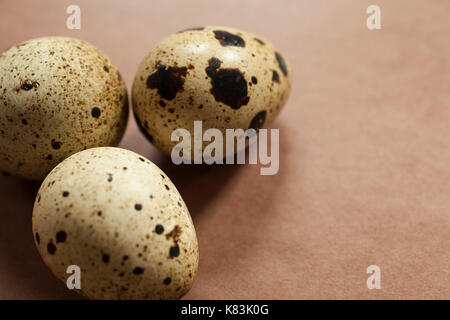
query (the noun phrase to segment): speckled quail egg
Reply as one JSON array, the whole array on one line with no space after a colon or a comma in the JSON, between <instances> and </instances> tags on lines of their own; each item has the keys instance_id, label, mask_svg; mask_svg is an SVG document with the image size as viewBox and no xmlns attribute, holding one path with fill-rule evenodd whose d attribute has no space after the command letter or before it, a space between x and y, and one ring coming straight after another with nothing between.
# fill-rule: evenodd
<instances>
[{"instance_id":1,"label":"speckled quail egg","mask_svg":"<svg viewBox=\"0 0 450 320\"><path fill-rule=\"evenodd\" d=\"M194 120L203 120L202 129L217 128L224 134L226 129L258 129L268 125L277 115L284 105L289 95L291 83L291 73L282 52L267 41L247 32L225 27L210 26L184 30L170 36L158 44L144 59L137 71L132 90L132 102L136 121L141 130L152 143L169 154L178 141L171 141L171 133L178 128L186 128L194 139Z\"/></svg>"},{"instance_id":2,"label":"speckled quail egg","mask_svg":"<svg viewBox=\"0 0 450 320\"><path fill-rule=\"evenodd\" d=\"M121 148L101 147L82 151L71 156L55 167L43 182L38 192L33 209L32 226L35 243L41 256L56 277L66 282L70 274L66 273L68 267L74 265L80 267L81 293L92 299L176 299L184 295L192 286L198 267L198 246L195 230L188 209L173 183L156 165L136 153Z\"/></svg>"},{"instance_id":3,"label":"speckled quail egg","mask_svg":"<svg viewBox=\"0 0 450 320\"><path fill-rule=\"evenodd\" d=\"M128 103L126 87L117 68L107 56L88 43L75 39L60 37L45 37L26 41L3 52L0 56L0 169L6 175L10 174L41 181L54 166L70 155L91 147L117 145L125 130L128 114Z\"/></svg>"}]
</instances>

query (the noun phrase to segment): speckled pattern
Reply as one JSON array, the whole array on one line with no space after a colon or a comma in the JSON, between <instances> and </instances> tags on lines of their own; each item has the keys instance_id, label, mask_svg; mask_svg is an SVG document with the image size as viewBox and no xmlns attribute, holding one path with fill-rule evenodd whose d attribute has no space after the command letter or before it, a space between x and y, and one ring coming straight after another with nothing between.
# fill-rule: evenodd
<instances>
[{"instance_id":1,"label":"speckled pattern","mask_svg":"<svg viewBox=\"0 0 450 320\"><path fill-rule=\"evenodd\" d=\"M118 70L107 56L91 45L76 39L57 37L47 37L26 41L3 52L0 56L0 168L6 175L10 174L36 180L43 179L54 166L70 155L91 147L117 145L125 130L128 114L128 103L126 87Z\"/></svg>"},{"instance_id":2,"label":"speckled pattern","mask_svg":"<svg viewBox=\"0 0 450 320\"><path fill-rule=\"evenodd\" d=\"M291 73L285 58L282 53L269 42L246 32L230 28L215 26L208 26L184 30L170 36L155 47L141 63L134 80L132 92L133 107L136 121L149 140L169 154L176 143L171 141L171 132L177 128L185 128L189 130L193 139L194 120L203 120L203 130L210 128L218 128L224 133L227 128L242 129L266 127L276 116L284 105L289 95L291 83Z\"/></svg>"},{"instance_id":3,"label":"speckled pattern","mask_svg":"<svg viewBox=\"0 0 450 320\"><path fill-rule=\"evenodd\" d=\"M70 265L78 265L81 269L81 293L92 299L176 299L184 295L192 286L198 267L198 246L195 230L186 205L170 179L154 164L136 153L121 148L101 147L79 152L60 163L45 179L36 197L33 213L32 226L35 243L42 258L56 276L66 283L66 268Z\"/></svg>"}]
</instances>

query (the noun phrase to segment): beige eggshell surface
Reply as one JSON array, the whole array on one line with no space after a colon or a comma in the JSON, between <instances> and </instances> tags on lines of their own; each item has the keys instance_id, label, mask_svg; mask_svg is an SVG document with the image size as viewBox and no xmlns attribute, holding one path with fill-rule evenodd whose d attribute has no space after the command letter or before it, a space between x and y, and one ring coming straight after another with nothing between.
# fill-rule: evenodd
<instances>
[{"instance_id":1,"label":"beige eggshell surface","mask_svg":"<svg viewBox=\"0 0 450 320\"><path fill-rule=\"evenodd\" d=\"M126 87L117 68L107 56L88 43L75 39L59 37L46 37L26 41L3 52L0 56L0 168L6 175L11 174L30 179L43 179L54 166L70 155L91 147L117 145L125 130L128 114L128 103Z\"/></svg>"},{"instance_id":2,"label":"beige eggshell surface","mask_svg":"<svg viewBox=\"0 0 450 320\"><path fill-rule=\"evenodd\" d=\"M226 129L258 129L268 125L278 114L288 98L291 84L291 73L285 58L279 50L266 40L246 32L224 27L210 26L184 30L170 36L161 42L145 57L136 74L132 91L133 109L138 124L149 140L169 154L178 141L171 141L171 133L178 128L184 128L190 131L193 140L195 120L203 120L203 130L210 128L217 128L224 134Z\"/></svg>"},{"instance_id":3,"label":"beige eggshell surface","mask_svg":"<svg viewBox=\"0 0 450 320\"><path fill-rule=\"evenodd\" d=\"M170 179L154 164L136 153L121 148L103 147L85 150L70 157L53 169L43 182L37 195L33 211L32 226L36 246L45 263L58 278L65 282L70 275L65 272L69 265L78 265L81 270L81 293L92 299L176 299L184 295L192 286L198 267L198 246L195 230L186 205Z\"/></svg>"}]
</instances>

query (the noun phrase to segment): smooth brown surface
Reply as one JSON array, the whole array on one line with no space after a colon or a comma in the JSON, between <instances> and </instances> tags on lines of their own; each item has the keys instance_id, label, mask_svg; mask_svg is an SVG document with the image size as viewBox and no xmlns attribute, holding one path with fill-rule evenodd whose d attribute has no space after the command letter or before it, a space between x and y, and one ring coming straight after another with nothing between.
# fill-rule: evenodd
<instances>
[{"instance_id":1,"label":"smooth brown surface","mask_svg":"<svg viewBox=\"0 0 450 320\"><path fill-rule=\"evenodd\" d=\"M450 298L450 42L449 1L378 0L382 13L382 30L370 32L366 27L366 8L375 1L244 1L11 1L1 0L0 5L0 50L31 38L49 35L65 35L79 38L92 43L110 56L120 69L129 88L141 59L156 43L169 34L188 27L209 24L230 26L247 30L270 40L282 50L291 63L294 83L290 99L280 116L270 127L280 129L280 172L274 176L260 176L258 165L234 166L174 166L139 133L132 117L121 146L143 154L160 166L178 187L192 214L199 239L200 253L200 273L187 299L368 298ZM47 270L34 247L31 231L31 215L34 198L39 184L8 177L0 177L0 298L43 299L80 298L68 290ZM82 8L82 27L78 32L65 29L66 7L75 2ZM366 289L366 268L373 264L381 267L382 290Z\"/></svg>"}]
</instances>

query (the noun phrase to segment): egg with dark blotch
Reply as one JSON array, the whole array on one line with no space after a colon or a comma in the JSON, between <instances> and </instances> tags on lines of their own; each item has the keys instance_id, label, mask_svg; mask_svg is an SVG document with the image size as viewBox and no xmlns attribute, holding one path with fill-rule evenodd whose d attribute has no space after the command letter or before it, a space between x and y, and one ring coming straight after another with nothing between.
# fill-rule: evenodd
<instances>
[{"instance_id":1,"label":"egg with dark blotch","mask_svg":"<svg viewBox=\"0 0 450 320\"><path fill-rule=\"evenodd\" d=\"M121 148L103 147L85 150L69 157L54 168L41 185L35 200L32 219L32 228L36 246L42 258L54 275L65 283L71 274L66 273L68 266L75 265L80 268L81 293L91 299L178 299L190 290L196 275L199 261L197 237L189 212L182 198L168 176L153 163L136 153Z\"/></svg>"},{"instance_id":2,"label":"egg with dark blotch","mask_svg":"<svg viewBox=\"0 0 450 320\"><path fill-rule=\"evenodd\" d=\"M128 116L128 98L125 84L118 70L109 57L88 43L76 39L60 37L45 37L27 41L8 49L0 55L0 169L6 175L14 175L33 180L42 180L55 165L72 154L91 147L102 146L113 146L118 144L124 132Z\"/></svg>"},{"instance_id":3,"label":"egg with dark blotch","mask_svg":"<svg viewBox=\"0 0 450 320\"><path fill-rule=\"evenodd\" d=\"M133 84L132 93L133 108L136 121L140 129L152 143L169 154L178 141L171 141L171 133L178 128L185 128L190 132L193 146L194 132L194 121L202 120L203 130L217 127L224 135L227 129L259 129L268 126L279 113L285 104L290 92L291 76L289 65L281 51L269 42L250 33L226 27L209 26L183 30L170 36L158 44L144 59L139 67ZM203 148L210 142L204 142Z\"/></svg>"}]
</instances>

